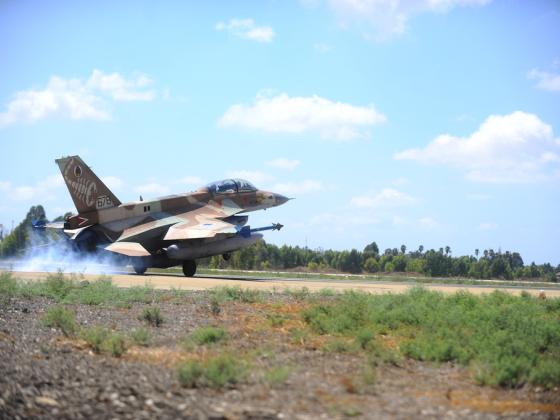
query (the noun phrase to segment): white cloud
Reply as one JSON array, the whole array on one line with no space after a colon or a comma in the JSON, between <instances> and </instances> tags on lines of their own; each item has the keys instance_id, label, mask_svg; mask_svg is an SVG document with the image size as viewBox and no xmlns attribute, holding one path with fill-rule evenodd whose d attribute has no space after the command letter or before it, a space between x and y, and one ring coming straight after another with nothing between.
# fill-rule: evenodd
<instances>
[{"instance_id":1,"label":"white cloud","mask_svg":"<svg viewBox=\"0 0 560 420\"><path fill-rule=\"evenodd\" d=\"M393 207L397 207L407 205L415 202L414 198L397 190L390 188L385 188L380 193L364 195L353 197L351 200L351 205L358 208L370 208Z\"/></svg>"},{"instance_id":2,"label":"white cloud","mask_svg":"<svg viewBox=\"0 0 560 420\"><path fill-rule=\"evenodd\" d=\"M109 189L114 190L122 188L125 184L123 180L115 176L108 176L100 178L102 181Z\"/></svg>"},{"instance_id":3,"label":"white cloud","mask_svg":"<svg viewBox=\"0 0 560 420\"><path fill-rule=\"evenodd\" d=\"M253 19L230 19L229 22L218 22L215 26L216 31L223 31L225 30L238 37L264 43L267 43L272 41L275 35L273 28L269 26L258 26Z\"/></svg>"},{"instance_id":4,"label":"white cloud","mask_svg":"<svg viewBox=\"0 0 560 420\"><path fill-rule=\"evenodd\" d=\"M490 0L368 0L328 0L328 5L343 26L356 25L363 33L368 38L372 37L379 41L404 33L410 17L417 14L429 12L444 13L456 7L465 6L481 6L490 2Z\"/></svg>"},{"instance_id":5,"label":"white cloud","mask_svg":"<svg viewBox=\"0 0 560 420\"><path fill-rule=\"evenodd\" d=\"M322 183L318 181L308 179L300 182L288 183L278 183L274 185L271 189L276 193L288 195L302 195L315 192L323 191L324 187Z\"/></svg>"},{"instance_id":6,"label":"white cloud","mask_svg":"<svg viewBox=\"0 0 560 420\"><path fill-rule=\"evenodd\" d=\"M457 137L446 134L439 136L425 147L421 149L408 149L394 155L395 159L404 160L413 160L429 164L441 164L455 167L465 172L467 179L480 182L503 183L523 183L540 181L557 177L559 167L557 158L560 154L560 140L555 139L552 128L533 114L518 111L508 115L488 117L478 130L467 137Z\"/></svg>"},{"instance_id":7,"label":"white cloud","mask_svg":"<svg viewBox=\"0 0 560 420\"><path fill-rule=\"evenodd\" d=\"M440 227L440 225L436 220L431 217L423 217L418 220L418 222L419 226L425 230L431 231L436 229Z\"/></svg>"},{"instance_id":8,"label":"white cloud","mask_svg":"<svg viewBox=\"0 0 560 420\"><path fill-rule=\"evenodd\" d=\"M274 133L281 133L300 134L306 132L318 132L322 138L342 140L348 140L367 136L364 128L370 126L384 122L387 118L375 109L373 105L365 106L357 106L345 103L332 101L315 95L308 97L291 97L284 93L274 97L269 97L258 94L254 103L250 105L238 104L231 106L219 120L219 125L223 127L238 127Z\"/></svg>"},{"instance_id":9,"label":"white cloud","mask_svg":"<svg viewBox=\"0 0 560 420\"><path fill-rule=\"evenodd\" d=\"M230 171L226 173L226 177L231 178L237 178L244 179L254 184L260 185L269 183L275 180L274 177L260 171L237 170L235 171Z\"/></svg>"},{"instance_id":10,"label":"white cloud","mask_svg":"<svg viewBox=\"0 0 560 420\"><path fill-rule=\"evenodd\" d=\"M151 182L135 187L135 191L141 194L146 194L163 195L168 193L169 191L169 187L165 185L160 184L156 182Z\"/></svg>"},{"instance_id":11,"label":"white cloud","mask_svg":"<svg viewBox=\"0 0 560 420\"><path fill-rule=\"evenodd\" d=\"M7 105L7 109L0 113L0 127L20 122L34 122L51 116L55 116L77 120L87 119L94 120L106 120L111 118L111 114L108 108L108 100L117 101L150 101L156 96L154 91L144 89L153 82L143 74L130 79L123 78L119 73L105 74L98 70L94 70L90 78L85 81L81 79L65 79L58 76L52 76L44 89L34 88L17 92Z\"/></svg>"},{"instance_id":12,"label":"white cloud","mask_svg":"<svg viewBox=\"0 0 560 420\"><path fill-rule=\"evenodd\" d=\"M295 169L296 167L300 165L301 162L298 160L292 160L284 158L278 158L267 162L267 165L279 169L291 171Z\"/></svg>"},{"instance_id":13,"label":"white cloud","mask_svg":"<svg viewBox=\"0 0 560 420\"><path fill-rule=\"evenodd\" d=\"M178 180L178 184L200 186L205 184L205 180L200 177L196 176L187 176Z\"/></svg>"},{"instance_id":14,"label":"white cloud","mask_svg":"<svg viewBox=\"0 0 560 420\"><path fill-rule=\"evenodd\" d=\"M540 89L549 91L550 92L560 92L560 74L552 73L536 69L532 69L527 76L529 79L537 81L536 87Z\"/></svg>"},{"instance_id":15,"label":"white cloud","mask_svg":"<svg viewBox=\"0 0 560 420\"><path fill-rule=\"evenodd\" d=\"M52 200L54 197L54 191L64 185L63 177L59 174L48 176L43 180L33 185L25 185L15 186L10 182L4 181L0 181L0 189L3 199L7 201L19 201L42 200Z\"/></svg>"},{"instance_id":16,"label":"white cloud","mask_svg":"<svg viewBox=\"0 0 560 420\"><path fill-rule=\"evenodd\" d=\"M478 229L478 230L485 231L495 230L499 227L498 226L496 223L486 222L484 223L479 224Z\"/></svg>"}]
</instances>

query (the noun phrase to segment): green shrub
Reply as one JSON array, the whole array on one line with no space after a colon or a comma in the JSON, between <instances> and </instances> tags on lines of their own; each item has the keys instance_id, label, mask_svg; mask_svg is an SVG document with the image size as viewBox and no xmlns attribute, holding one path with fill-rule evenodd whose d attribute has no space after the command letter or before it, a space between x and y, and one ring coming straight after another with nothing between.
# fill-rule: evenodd
<instances>
[{"instance_id":1,"label":"green shrub","mask_svg":"<svg viewBox=\"0 0 560 420\"><path fill-rule=\"evenodd\" d=\"M560 359L560 299L536 299L526 295L519 297L503 292L493 292L487 295L477 296L462 291L448 296L420 288L413 288L404 294L392 295L370 295L353 292L347 292L326 303L315 304L303 311L302 318L313 332L352 338L377 361L398 364L399 352L386 350L374 341L375 334L391 332L405 338L400 345L400 350L404 355L415 359L439 362L455 362L479 371L476 377L480 383L510 387L517 387L529 382L548 387L560 385L560 376L551 361Z\"/></svg>"},{"instance_id":2,"label":"green shrub","mask_svg":"<svg viewBox=\"0 0 560 420\"><path fill-rule=\"evenodd\" d=\"M236 384L242 380L246 374L244 364L237 358L227 355L221 355L214 358L209 359L205 367L204 378L208 386L215 388L220 388Z\"/></svg>"},{"instance_id":3,"label":"green shrub","mask_svg":"<svg viewBox=\"0 0 560 420\"><path fill-rule=\"evenodd\" d=\"M190 336L188 340L191 340L198 345L214 344L223 341L227 340L227 332L221 327L207 326L209 327L201 327L194 331Z\"/></svg>"},{"instance_id":4,"label":"green shrub","mask_svg":"<svg viewBox=\"0 0 560 420\"><path fill-rule=\"evenodd\" d=\"M137 345L147 347L150 345L151 339L151 335L149 330L145 328L140 328L133 330L130 334L130 336L133 342Z\"/></svg>"},{"instance_id":5,"label":"green shrub","mask_svg":"<svg viewBox=\"0 0 560 420\"><path fill-rule=\"evenodd\" d=\"M326 341L323 347L324 350L328 352L339 353L348 353L354 351L355 347L351 343L344 339L339 337L335 337Z\"/></svg>"},{"instance_id":6,"label":"green shrub","mask_svg":"<svg viewBox=\"0 0 560 420\"><path fill-rule=\"evenodd\" d=\"M122 334L118 333L114 333L109 335L104 344L104 347L110 352L112 356L116 357L120 357L126 352L127 348L127 344L125 338Z\"/></svg>"},{"instance_id":7,"label":"green shrub","mask_svg":"<svg viewBox=\"0 0 560 420\"><path fill-rule=\"evenodd\" d=\"M178 372L178 377L180 384L184 387L189 388L193 388L197 386L202 375L203 375L204 369L200 362L195 360L191 360L184 363L179 367Z\"/></svg>"},{"instance_id":8,"label":"green shrub","mask_svg":"<svg viewBox=\"0 0 560 420\"><path fill-rule=\"evenodd\" d=\"M270 323L272 327L280 327L285 323L286 319L287 319L285 315L280 314L276 313L270 313L265 315L267 319Z\"/></svg>"},{"instance_id":9,"label":"green shrub","mask_svg":"<svg viewBox=\"0 0 560 420\"><path fill-rule=\"evenodd\" d=\"M292 368L285 366L278 366L270 369L265 372L264 377L265 380L270 386L275 387L279 386L285 383L289 377L292 372Z\"/></svg>"},{"instance_id":10,"label":"green shrub","mask_svg":"<svg viewBox=\"0 0 560 420\"><path fill-rule=\"evenodd\" d=\"M74 336L78 328L73 313L69 310L59 305L49 307L46 313L43 318L44 325L50 327L59 328L65 336Z\"/></svg>"},{"instance_id":11,"label":"green shrub","mask_svg":"<svg viewBox=\"0 0 560 420\"><path fill-rule=\"evenodd\" d=\"M69 279L65 278L64 274L60 269L56 273L52 273L48 274L44 282L44 291L45 295L54 299L59 302L63 300L70 292L76 285L74 279Z\"/></svg>"},{"instance_id":12,"label":"green shrub","mask_svg":"<svg viewBox=\"0 0 560 420\"><path fill-rule=\"evenodd\" d=\"M17 295L18 289L18 285L17 281L13 276L11 272L2 272L0 275L0 301L6 301L13 297Z\"/></svg>"},{"instance_id":13,"label":"green shrub","mask_svg":"<svg viewBox=\"0 0 560 420\"><path fill-rule=\"evenodd\" d=\"M178 368L178 379L182 386L191 388L196 387L202 387L221 388L234 385L240 382L247 374L244 362L229 355L220 355L209 359L204 363L192 360L184 363Z\"/></svg>"},{"instance_id":14,"label":"green shrub","mask_svg":"<svg viewBox=\"0 0 560 420\"><path fill-rule=\"evenodd\" d=\"M147 322L150 325L157 327L161 326L163 324L164 320L163 316L161 315L159 307L149 307L144 309L142 313L138 318L139 320Z\"/></svg>"},{"instance_id":15,"label":"green shrub","mask_svg":"<svg viewBox=\"0 0 560 420\"><path fill-rule=\"evenodd\" d=\"M80 334L80 338L86 341L91 348L94 353L100 353L104 348L104 344L111 334L110 330L106 328L99 326L92 326L94 327L85 328L81 330Z\"/></svg>"},{"instance_id":16,"label":"green shrub","mask_svg":"<svg viewBox=\"0 0 560 420\"><path fill-rule=\"evenodd\" d=\"M239 286L231 287L226 286L222 287L218 287L211 289L211 297L214 297L218 302L231 301L238 301L246 303L252 303L259 302L263 300L263 292L258 290L250 289L243 289Z\"/></svg>"}]
</instances>

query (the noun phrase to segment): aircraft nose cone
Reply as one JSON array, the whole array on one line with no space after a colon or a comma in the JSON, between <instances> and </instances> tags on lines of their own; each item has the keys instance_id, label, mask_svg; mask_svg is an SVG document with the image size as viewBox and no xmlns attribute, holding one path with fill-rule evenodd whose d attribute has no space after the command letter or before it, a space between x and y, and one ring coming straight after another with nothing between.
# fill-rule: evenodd
<instances>
[{"instance_id":1,"label":"aircraft nose cone","mask_svg":"<svg viewBox=\"0 0 560 420\"><path fill-rule=\"evenodd\" d=\"M275 204L276 206L281 205L285 203L291 199L279 194L275 194Z\"/></svg>"}]
</instances>

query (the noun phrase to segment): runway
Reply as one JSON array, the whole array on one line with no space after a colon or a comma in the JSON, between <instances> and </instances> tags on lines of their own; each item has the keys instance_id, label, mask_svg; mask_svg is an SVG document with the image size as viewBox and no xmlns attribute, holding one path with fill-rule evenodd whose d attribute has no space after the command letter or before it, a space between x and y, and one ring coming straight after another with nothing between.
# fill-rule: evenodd
<instances>
[{"instance_id":1,"label":"runway","mask_svg":"<svg viewBox=\"0 0 560 420\"><path fill-rule=\"evenodd\" d=\"M123 287L128 287L148 285L156 289L206 290L217 287L224 286L245 288L280 292L286 289L295 290L305 288L312 292L327 289L338 292L349 290L361 291L378 294L389 293L403 293L417 284L410 282L365 281L347 280L324 280L269 278L260 278L236 276L208 276L200 275L190 278L171 273L149 273L145 275L137 275L125 273L114 273L109 275L116 286ZM544 293L546 297L560 298L560 288L544 288L518 287L482 286L438 284L434 283L421 285L429 290L439 291L448 294L463 290L476 294L490 293L496 289L518 295L523 291L536 295ZM46 279L49 273L41 272L13 272L14 276L23 280L40 281ZM84 274L82 280L95 281L100 278L100 274Z\"/></svg>"}]
</instances>

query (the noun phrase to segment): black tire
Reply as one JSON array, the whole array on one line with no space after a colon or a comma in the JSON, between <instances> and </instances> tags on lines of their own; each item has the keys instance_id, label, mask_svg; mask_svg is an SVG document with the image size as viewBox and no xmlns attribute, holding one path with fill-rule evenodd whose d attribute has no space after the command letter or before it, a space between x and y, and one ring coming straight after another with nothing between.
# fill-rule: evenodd
<instances>
[{"instance_id":1,"label":"black tire","mask_svg":"<svg viewBox=\"0 0 560 420\"><path fill-rule=\"evenodd\" d=\"M224 253L222 256L225 261L229 261L231 258L231 253Z\"/></svg>"},{"instance_id":2,"label":"black tire","mask_svg":"<svg viewBox=\"0 0 560 420\"><path fill-rule=\"evenodd\" d=\"M187 260L183 262L183 272L186 277L192 277L195 275L197 267L196 262L197 261L191 260Z\"/></svg>"},{"instance_id":3,"label":"black tire","mask_svg":"<svg viewBox=\"0 0 560 420\"><path fill-rule=\"evenodd\" d=\"M136 274L141 275L142 275L146 272L147 268L145 265L138 262L134 262L136 263L133 263L133 268Z\"/></svg>"}]
</instances>

